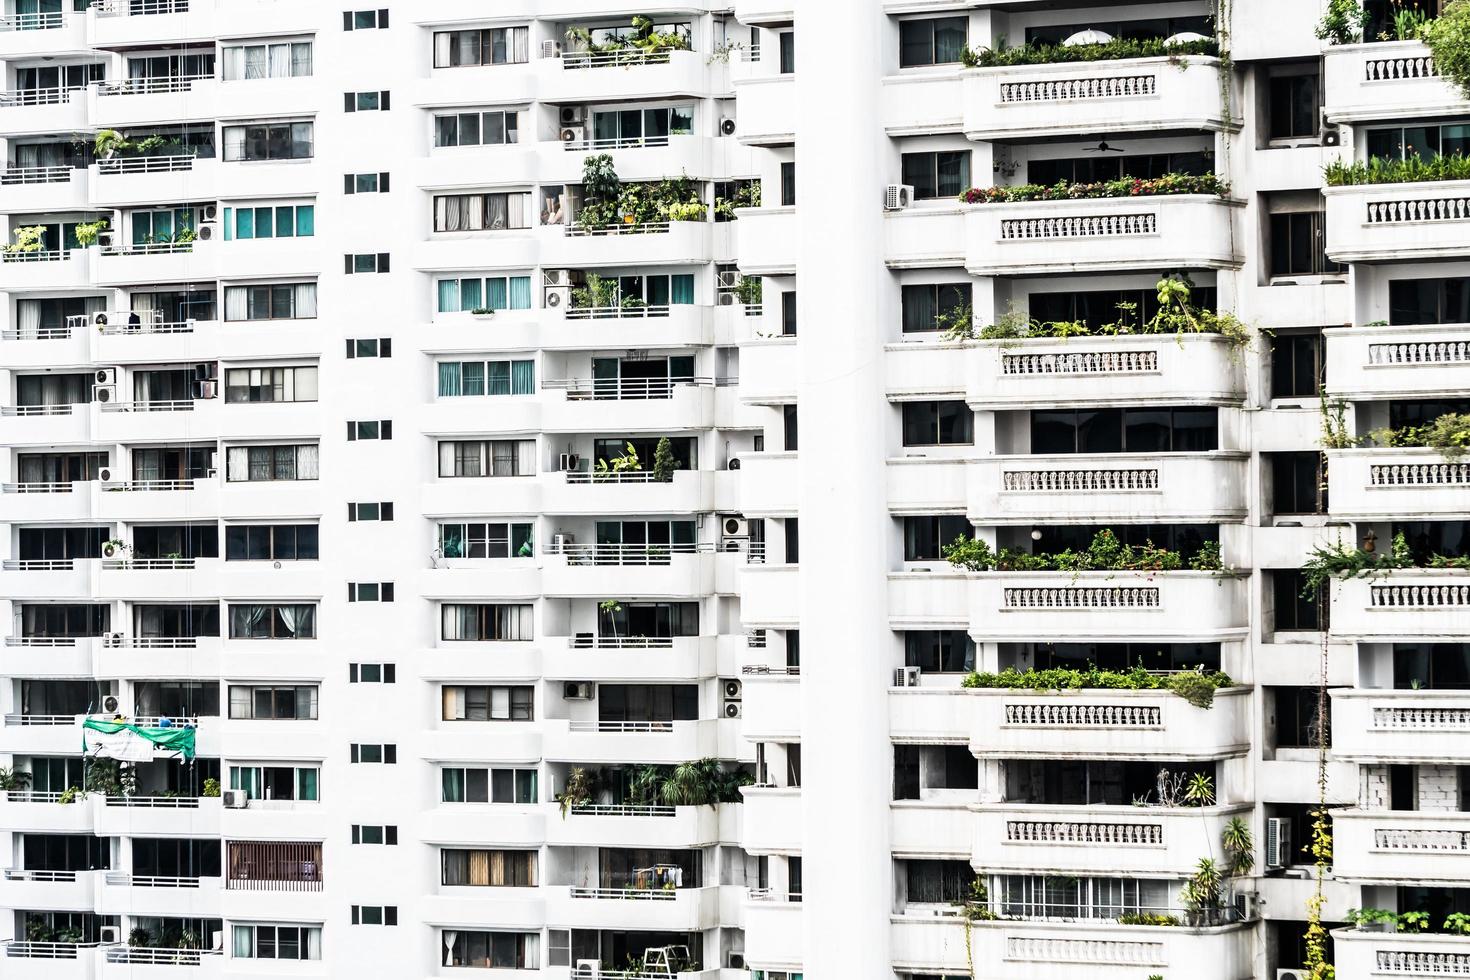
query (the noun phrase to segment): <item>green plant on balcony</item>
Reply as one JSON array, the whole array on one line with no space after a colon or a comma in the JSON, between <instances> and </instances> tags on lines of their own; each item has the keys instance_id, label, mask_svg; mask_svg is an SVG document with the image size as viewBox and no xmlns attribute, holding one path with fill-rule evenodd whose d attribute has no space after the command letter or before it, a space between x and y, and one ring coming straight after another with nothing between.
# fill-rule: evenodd
<instances>
[{"instance_id":1,"label":"green plant on balcony","mask_svg":"<svg viewBox=\"0 0 1470 980\"><path fill-rule=\"evenodd\" d=\"M625 454L604 459L600 458L596 460L593 473L593 482L600 482L621 473L638 471L642 470L641 462L635 447L630 443L625 443Z\"/></svg>"},{"instance_id":2,"label":"green plant on balcony","mask_svg":"<svg viewBox=\"0 0 1470 980\"><path fill-rule=\"evenodd\" d=\"M84 798L85 795L79 787L73 786L69 786L59 794L57 801L59 804L68 805L76 802L80 799Z\"/></svg>"},{"instance_id":3,"label":"green plant on balcony","mask_svg":"<svg viewBox=\"0 0 1470 980\"><path fill-rule=\"evenodd\" d=\"M42 251L44 247L45 228L41 226L22 226L14 229L15 242L8 244L5 250L11 253L36 253Z\"/></svg>"},{"instance_id":4,"label":"green plant on balcony","mask_svg":"<svg viewBox=\"0 0 1470 980\"><path fill-rule=\"evenodd\" d=\"M1185 558L1180 552L1155 546L1150 540L1137 546L1123 544L1111 530L1104 528L1096 533L1086 550L1078 551L1069 548L1057 553L1032 553L1017 549L1004 548L997 552L984 540L960 536L941 549L942 555L950 564L971 572L1002 571L1135 571L1152 572L1178 570L1184 568ZM1218 559L1218 544L1211 548L1202 547L1190 560L1207 566Z\"/></svg>"},{"instance_id":5,"label":"green plant on balcony","mask_svg":"<svg viewBox=\"0 0 1470 980\"><path fill-rule=\"evenodd\" d=\"M1470 448L1470 413L1447 413L1426 424L1374 429L1355 444L1362 446L1373 446L1393 448L1428 448L1436 450L1448 462L1457 462Z\"/></svg>"},{"instance_id":6,"label":"green plant on balcony","mask_svg":"<svg viewBox=\"0 0 1470 980\"><path fill-rule=\"evenodd\" d=\"M1031 184L996 186L985 188L974 187L962 192L958 198L962 204L1006 203L1195 194L1228 196L1229 184L1214 173L1198 174L1171 173L1152 178L1124 177L1107 181L1091 182L1060 181L1052 185Z\"/></svg>"},{"instance_id":7,"label":"green plant on balcony","mask_svg":"<svg viewBox=\"0 0 1470 980\"><path fill-rule=\"evenodd\" d=\"M1218 55L1220 48L1218 41L1212 38L1171 43L1162 38L1116 38L1103 42L1084 44L1029 44L1013 47L1008 46L1005 36L999 36L995 47L965 48L961 55L962 64L968 68L1006 67L1024 65L1089 62L1138 58L1165 57L1174 58L1191 55Z\"/></svg>"},{"instance_id":8,"label":"green plant on balcony","mask_svg":"<svg viewBox=\"0 0 1470 980\"><path fill-rule=\"evenodd\" d=\"M650 54L664 51L689 50L690 44L688 36L678 31L656 31L654 21L646 15L634 15L631 20L633 33L611 37L603 41L594 41L590 29L581 27L568 28L565 35L568 42L578 50L594 54L625 52L640 52Z\"/></svg>"},{"instance_id":9,"label":"green plant on balcony","mask_svg":"<svg viewBox=\"0 0 1470 980\"><path fill-rule=\"evenodd\" d=\"M1448 914L1441 927L1443 931L1455 935L1465 936L1470 935L1470 914L1456 912Z\"/></svg>"},{"instance_id":10,"label":"green plant on balcony","mask_svg":"<svg viewBox=\"0 0 1470 980\"><path fill-rule=\"evenodd\" d=\"M71 944L77 944L81 942L83 937L83 933L80 927L72 926L56 930L54 941L58 943Z\"/></svg>"},{"instance_id":11,"label":"green plant on balcony","mask_svg":"<svg viewBox=\"0 0 1470 980\"><path fill-rule=\"evenodd\" d=\"M1302 598L1314 598L1320 595L1321 589L1332 579L1344 580L1360 577L1374 578L1388 571L1413 567L1413 558L1403 531L1394 535L1390 552L1383 554L1340 542L1314 547L1309 557L1301 566L1304 584L1300 594Z\"/></svg>"},{"instance_id":12,"label":"green plant on balcony","mask_svg":"<svg viewBox=\"0 0 1470 980\"><path fill-rule=\"evenodd\" d=\"M1240 816L1230 818L1221 833L1221 843L1225 855L1226 869L1231 876L1243 876L1249 874L1253 868L1255 862L1253 836L1249 826Z\"/></svg>"},{"instance_id":13,"label":"green plant on balcony","mask_svg":"<svg viewBox=\"0 0 1470 980\"><path fill-rule=\"evenodd\" d=\"M1176 927L1182 924L1178 917L1171 914L1148 912L1128 912L1117 916L1117 922L1122 925L1161 927Z\"/></svg>"},{"instance_id":14,"label":"green plant on balcony","mask_svg":"<svg viewBox=\"0 0 1470 980\"><path fill-rule=\"evenodd\" d=\"M1423 23L1417 33L1430 50L1437 73L1454 85L1463 96L1470 97L1470 3L1465 0L1449 0L1438 17Z\"/></svg>"},{"instance_id":15,"label":"green plant on balcony","mask_svg":"<svg viewBox=\"0 0 1470 980\"><path fill-rule=\"evenodd\" d=\"M729 221L736 220L735 209L761 207L761 181L757 179L738 182L731 196L717 195L714 200L714 211L717 221Z\"/></svg>"},{"instance_id":16,"label":"green plant on balcony","mask_svg":"<svg viewBox=\"0 0 1470 980\"><path fill-rule=\"evenodd\" d=\"M742 276L735 285L734 293L738 301L744 306L758 306L762 305L763 287L763 278L758 276Z\"/></svg>"},{"instance_id":17,"label":"green plant on balcony","mask_svg":"<svg viewBox=\"0 0 1470 980\"><path fill-rule=\"evenodd\" d=\"M1429 913L1418 910L1399 912L1397 919L1398 932L1411 933L1422 933L1428 930L1430 923Z\"/></svg>"},{"instance_id":18,"label":"green plant on balcony","mask_svg":"<svg viewBox=\"0 0 1470 980\"><path fill-rule=\"evenodd\" d=\"M83 222L76 225L74 234L78 244L84 248L96 244L100 233L110 227L110 221L104 218L91 222Z\"/></svg>"},{"instance_id":19,"label":"green plant on balcony","mask_svg":"<svg viewBox=\"0 0 1470 980\"><path fill-rule=\"evenodd\" d=\"M204 780L201 792L201 796L205 798L218 798L221 794L221 785L219 780L211 777Z\"/></svg>"},{"instance_id":20,"label":"green plant on balcony","mask_svg":"<svg viewBox=\"0 0 1470 980\"><path fill-rule=\"evenodd\" d=\"M944 342L961 342L971 340L977 336L973 309L970 304L966 303L935 313L935 326Z\"/></svg>"},{"instance_id":21,"label":"green plant on balcony","mask_svg":"<svg viewBox=\"0 0 1470 980\"><path fill-rule=\"evenodd\" d=\"M734 802L740 799L739 786L749 784L751 777L739 770L725 771L716 758L705 758L675 765L661 781L658 788L658 800L667 806L692 806L707 805L713 807L722 802Z\"/></svg>"},{"instance_id":22,"label":"green plant on balcony","mask_svg":"<svg viewBox=\"0 0 1470 980\"><path fill-rule=\"evenodd\" d=\"M1361 0L1328 0L1327 6L1316 28L1316 38L1335 45L1356 43L1362 39L1364 15Z\"/></svg>"},{"instance_id":23,"label":"green plant on balcony","mask_svg":"<svg viewBox=\"0 0 1470 980\"><path fill-rule=\"evenodd\" d=\"M617 278L605 278L595 273L588 273L583 285L574 287L571 291L571 307L575 309L607 309L619 306L619 284Z\"/></svg>"},{"instance_id":24,"label":"green plant on balcony","mask_svg":"<svg viewBox=\"0 0 1470 980\"><path fill-rule=\"evenodd\" d=\"M564 820L573 807L591 804L599 788L596 773L581 767L572 767L569 771L563 790L554 797L559 805L561 814Z\"/></svg>"},{"instance_id":25,"label":"green plant on balcony","mask_svg":"<svg viewBox=\"0 0 1470 980\"><path fill-rule=\"evenodd\" d=\"M1346 914L1346 921L1356 928L1362 929L1369 926L1391 924L1397 926L1399 919L1398 914L1392 911L1378 908L1350 908Z\"/></svg>"},{"instance_id":26,"label":"green plant on balcony","mask_svg":"<svg viewBox=\"0 0 1470 980\"><path fill-rule=\"evenodd\" d=\"M664 483L672 481L674 472L681 467L674 455L670 439L666 436L661 436L656 445L652 472L654 481Z\"/></svg>"},{"instance_id":27,"label":"green plant on balcony","mask_svg":"<svg viewBox=\"0 0 1470 980\"><path fill-rule=\"evenodd\" d=\"M138 926L131 929L128 934L127 946L137 948L148 948L152 947L155 941L152 933L145 927Z\"/></svg>"},{"instance_id":28,"label":"green plant on balcony","mask_svg":"<svg viewBox=\"0 0 1470 980\"><path fill-rule=\"evenodd\" d=\"M962 680L962 687L969 689L994 689L1027 690L1038 692L1087 689L1118 690L1167 690L1201 708L1211 709L1215 691L1233 684L1229 676L1220 671L1186 670L1165 674L1151 672L1140 666L1127 671L1110 671L1089 664L1085 669L1061 668L1017 670L1011 666L997 673L973 671ZM1183 802L1188 803L1190 786L1184 783L1178 795ZM1195 788L1197 798L1205 790L1204 783Z\"/></svg>"},{"instance_id":29,"label":"green plant on balcony","mask_svg":"<svg viewBox=\"0 0 1470 980\"><path fill-rule=\"evenodd\" d=\"M1206 773L1195 772L1190 774L1186 780L1184 790L1184 800L1186 804L1199 807L1213 806L1215 802L1215 791L1213 777ZM1197 673L1196 677L1203 677ZM1176 676L1189 676L1185 674Z\"/></svg>"},{"instance_id":30,"label":"green plant on balcony","mask_svg":"<svg viewBox=\"0 0 1470 980\"><path fill-rule=\"evenodd\" d=\"M11 767L0 767L0 791L23 791L31 785L32 774L25 771L19 771Z\"/></svg>"},{"instance_id":31,"label":"green plant on balcony","mask_svg":"<svg viewBox=\"0 0 1470 980\"><path fill-rule=\"evenodd\" d=\"M1412 152L1400 159L1375 157L1365 161L1346 162L1334 161L1323 167L1324 181L1329 187L1421 182L1470 180L1470 158L1460 154L1438 155L1426 159Z\"/></svg>"},{"instance_id":32,"label":"green plant on balcony","mask_svg":"<svg viewBox=\"0 0 1470 980\"><path fill-rule=\"evenodd\" d=\"M1211 858L1201 858L1194 873L1185 882L1179 895L1185 909L1187 925L1204 926L1218 924L1223 909L1222 892L1225 876L1223 869Z\"/></svg>"}]
</instances>

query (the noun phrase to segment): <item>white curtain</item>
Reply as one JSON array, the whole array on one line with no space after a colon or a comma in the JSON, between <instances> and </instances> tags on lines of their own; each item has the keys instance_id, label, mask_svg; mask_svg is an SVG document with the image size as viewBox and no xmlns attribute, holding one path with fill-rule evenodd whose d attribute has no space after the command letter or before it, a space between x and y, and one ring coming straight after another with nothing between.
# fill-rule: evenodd
<instances>
[{"instance_id":1,"label":"white curtain","mask_svg":"<svg viewBox=\"0 0 1470 980\"><path fill-rule=\"evenodd\" d=\"M17 302L17 327L21 338L35 338L40 328L42 316L42 305L39 301L22 299Z\"/></svg>"},{"instance_id":2,"label":"white curtain","mask_svg":"<svg viewBox=\"0 0 1470 980\"><path fill-rule=\"evenodd\" d=\"M313 402L318 400L318 367L299 367L290 371L288 375L288 385L294 385L294 392L288 392L287 400L292 401Z\"/></svg>"},{"instance_id":3,"label":"white curtain","mask_svg":"<svg viewBox=\"0 0 1470 980\"><path fill-rule=\"evenodd\" d=\"M249 479L249 452L248 447L228 447L227 452L227 481L245 481Z\"/></svg>"},{"instance_id":4,"label":"white curtain","mask_svg":"<svg viewBox=\"0 0 1470 980\"><path fill-rule=\"evenodd\" d=\"M281 605L276 608L279 615L288 632L294 637L297 633L299 626L298 611L298 607L289 605Z\"/></svg>"},{"instance_id":5,"label":"white curtain","mask_svg":"<svg viewBox=\"0 0 1470 980\"><path fill-rule=\"evenodd\" d=\"M510 29L511 41L511 55L510 60L515 63L524 63L528 62L529 44L529 27L516 27Z\"/></svg>"},{"instance_id":6,"label":"white curtain","mask_svg":"<svg viewBox=\"0 0 1470 980\"><path fill-rule=\"evenodd\" d=\"M439 474L440 478L455 476L455 443L451 441L440 441L439 446Z\"/></svg>"},{"instance_id":7,"label":"white curtain","mask_svg":"<svg viewBox=\"0 0 1470 980\"><path fill-rule=\"evenodd\" d=\"M442 690L443 712L443 720L463 720L465 716L465 689L461 686L445 686Z\"/></svg>"},{"instance_id":8,"label":"white curtain","mask_svg":"<svg viewBox=\"0 0 1470 980\"><path fill-rule=\"evenodd\" d=\"M267 48L263 45L253 45L244 48L244 79L260 79L268 77Z\"/></svg>"},{"instance_id":9,"label":"white curtain","mask_svg":"<svg viewBox=\"0 0 1470 980\"><path fill-rule=\"evenodd\" d=\"M319 478L319 445L303 445L297 447L297 480L315 480Z\"/></svg>"},{"instance_id":10,"label":"white curtain","mask_svg":"<svg viewBox=\"0 0 1470 980\"><path fill-rule=\"evenodd\" d=\"M313 72L313 59L312 44L308 42L296 42L291 45L292 51L292 57L291 74L295 77L311 76Z\"/></svg>"},{"instance_id":11,"label":"white curtain","mask_svg":"<svg viewBox=\"0 0 1470 980\"><path fill-rule=\"evenodd\" d=\"M536 442L532 440L520 440L517 444L517 464L516 475L528 476L536 474Z\"/></svg>"},{"instance_id":12,"label":"white curtain","mask_svg":"<svg viewBox=\"0 0 1470 980\"><path fill-rule=\"evenodd\" d=\"M246 138L246 128L242 126L224 127L224 160L229 161L237 161L244 159L244 150Z\"/></svg>"},{"instance_id":13,"label":"white curtain","mask_svg":"<svg viewBox=\"0 0 1470 980\"><path fill-rule=\"evenodd\" d=\"M526 933L524 937L524 969L540 969L539 943L540 937L539 933ZM524 35L525 29L516 29L517 35Z\"/></svg>"},{"instance_id":14,"label":"white curtain","mask_svg":"<svg viewBox=\"0 0 1470 980\"><path fill-rule=\"evenodd\" d=\"M229 321L242 321L248 319L248 287L235 286L225 288L225 319Z\"/></svg>"},{"instance_id":15,"label":"white curtain","mask_svg":"<svg viewBox=\"0 0 1470 980\"><path fill-rule=\"evenodd\" d=\"M273 78L281 78L290 77L292 73L292 45L287 43L269 45L269 76Z\"/></svg>"},{"instance_id":16,"label":"white curtain","mask_svg":"<svg viewBox=\"0 0 1470 980\"><path fill-rule=\"evenodd\" d=\"M454 944L457 938L457 931L446 930L442 933L445 947L444 962L444 966L452 966L452 952Z\"/></svg>"},{"instance_id":17,"label":"white curtain","mask_svg":"<svg viewBox=\"0 0 1470 980\"><path fill-rule=\"evenodd\" d=\"M245 78L245 48L241 46L223 48L223 79L228 80L239 80Z\"/></svg>"},{"instance_id":18,"label":"white curtain","mask_svg":"<svg viewBox=\"0 0 1470 980\"><path fill-rule=\"evenodd\" d=\"M294 291L295 318L300 319L311 319L317 317L317 288L315 283L296 284Z\"/></svg>"}]
</instances>

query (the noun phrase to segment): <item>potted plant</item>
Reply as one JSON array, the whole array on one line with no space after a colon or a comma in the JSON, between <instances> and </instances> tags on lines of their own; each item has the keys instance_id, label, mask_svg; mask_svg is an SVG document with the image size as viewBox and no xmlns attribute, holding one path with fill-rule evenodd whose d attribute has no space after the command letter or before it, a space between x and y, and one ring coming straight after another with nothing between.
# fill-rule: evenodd
<instances>
[{"instance_id":1,"label":"potted plant","mask_svg":"<svg viewBox=\"0 0 1470 980\"><path fill-rule=\"evenodd\" d=\"M23 791L31 784L32 773L16 770L12 767L0 767L0 791Z\"/></svg>"},{"instance_id":2,"label":"potted plant","mask_svg":"<svg viewBox=\"0 0 1470 980\"><path fill-rule=\"evenodd\" d=\"M1377 908L1359 909L1348 909L1346 918L1357 930L1368 932L1397 932L1398 918L1397 914L1391 911Z\"/></svg>"}]
</instances>

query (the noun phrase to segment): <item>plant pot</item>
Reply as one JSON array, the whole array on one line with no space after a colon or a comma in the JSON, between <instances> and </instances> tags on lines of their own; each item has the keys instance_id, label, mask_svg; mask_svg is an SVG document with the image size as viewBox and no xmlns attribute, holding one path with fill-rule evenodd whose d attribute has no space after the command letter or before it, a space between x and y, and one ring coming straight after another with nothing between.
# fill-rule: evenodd
<instances>
[{"instance_id":1,"label":"plant pot","mask_svg":"<svg viewBox=\"0 0 1470 980\"><path fill-rule=\"evenodd\" d=\"M1393 922L1372 922L1370 923L1364 923L1358 926L1359 931L1378 933L1393 933L1397 932L1397 924Z\"/></svg>"}]
</instances>

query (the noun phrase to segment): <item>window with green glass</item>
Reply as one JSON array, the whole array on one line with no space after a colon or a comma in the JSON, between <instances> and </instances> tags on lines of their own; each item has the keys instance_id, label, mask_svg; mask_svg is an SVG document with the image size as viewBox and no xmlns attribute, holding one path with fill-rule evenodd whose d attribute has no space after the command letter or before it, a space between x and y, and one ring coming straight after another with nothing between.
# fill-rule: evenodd
<instances>
[{"instance_id":1,"label":"window with green glass","mask_svg":"<svg viewBox=\"0 0 1470 980\"><path fill-rule=\"evenodd\" d=\"M535 383L534 360L499 360L495 361L462 361L440 362L438 366L438 393L440 397L458 397L488 395L528 395L534 393Z\"/></svg>"},{"instance_id":2,"label":"window with green glass","mask_svg":"<svg viewBox=\"0 0 1470 980\"><path fill-rule=\"evenodd\" d=\"M224 230L226 240L244 240L314 236L314 205L257 206L227 207L224 211Z\"/></svg>"},{"instance_id":3,"label":"window with green glass","mask_svg":"<svg viewBox=\"0 0 1470 980\"><path fill-rule=\"evenodd\" d=\"M531 309L531 289L529 276L442 279L437 282L437 308L440 313L465 312L486 309L494 311Z\"/></svg>"},{"instance_id":4,"label":"window with green glass","mask_svg":"<svg viewBox=\"0 0 1470 980\"><path fill-rule=\"evenodd\" d=\"M132 244L139 245L172 243L180 232L194 229L194 211L190 208L135 211L131 216L132 232Z\"/></svg>"}]
</instances>

